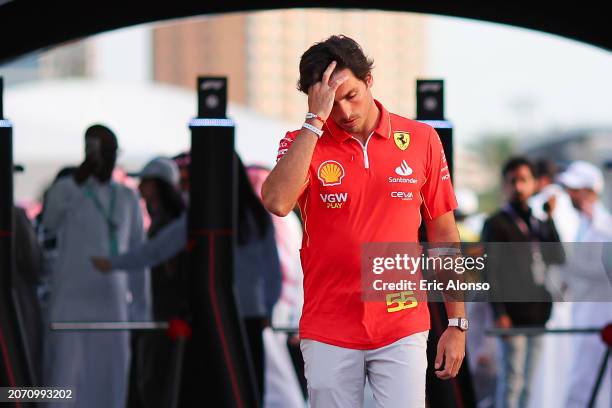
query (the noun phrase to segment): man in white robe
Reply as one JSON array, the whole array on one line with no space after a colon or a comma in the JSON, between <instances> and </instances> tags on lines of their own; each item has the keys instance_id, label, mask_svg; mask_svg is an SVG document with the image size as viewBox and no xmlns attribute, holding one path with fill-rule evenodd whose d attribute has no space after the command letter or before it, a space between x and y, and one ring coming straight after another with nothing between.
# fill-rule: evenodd
<instances>
[{"instance_id":1,"label":"man in white robe","mask_svg":"<svg viewBox=\"0 0 612 408\"><path fill-rule=\"evenodd\" d=\"M585 327L602 328L612 321L612 286L604 265L605 255L603 250L612 240L612 216L599 200L603 191L604 181L601 171L592 164L580 160L571 164L566 171L559 176L559 181L566 189L574 206L581 214L576 238L567 259L569 260L567 279L570 293L574 302L573 306L572 327ZM571 408L586 407L589 402L604 355L607 348L598 334L574 336L575 352L567 398L566 407ZM594 404L598 408L609 408L612 404L612 370L609 363Z\"/></svg>"},{"instance_id":2,"label":"man in white robe","mask_svg":"<svg viewBox=\"0 0 612 408\"><path fill-rule=\"evenodd\" d=\"M142 215L137 194L128 188L113 182L111 178L116 161L117 141L112 131L102 125L94 125L85 132L86 158L74 175L57 181L48 194L44 209L43 224L58 235L58 257L51 279L51 296L49 304L49 322L62 322L147 321L151 316L151 297L149 276L147 269L126 273L102 274L94 268L90 260L92 256L109 256L127 251L144 240ZM74 388L74 399L70 402L52 403L53 407L65 406L94 408L123 407L126 402L130 353L130 334L126 331L103 332L99 331L50 331L46 337L45 352L44 385L50 386Z\"/></svg>"}]
</instances>

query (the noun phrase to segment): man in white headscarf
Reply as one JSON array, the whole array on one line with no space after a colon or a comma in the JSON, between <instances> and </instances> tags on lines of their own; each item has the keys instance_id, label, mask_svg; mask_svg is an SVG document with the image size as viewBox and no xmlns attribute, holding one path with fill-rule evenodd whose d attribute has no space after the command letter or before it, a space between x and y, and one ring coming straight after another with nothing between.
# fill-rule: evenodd
<instances>
[{"instance_id":1,"label":"man in white headscarf","mask_svg":"<svg viewBox=\"0 0 612 408\"><path fill-rule=\"evenodd\" d=\"M112 131L101 124L86 129L86 158L74 175L57 181L48 193L43 216L43 225L58 235L58 257L51 278L51 296L48 313L50 322L76 322L141 321L150 319L151 311L150 287L148 271L142 270L127 273L102 274L94 268L90 261L91 256L107 256L126 251L142 242L144 238L142 216L137 195L127 187L114 183L111 179L117 156L117 140ZM130 354L129 331L104 332L52 331L46 336L44 380L43 385L74 389L74 398L69 402L54 402L52 407L71 406L94 408L121 407L125 405Z\"/></svg>"},{"instance_id":2,"label":"man in white headscarf","mask_svg":"<svg viewBox=\"0 0 612 408\"><path fill-rule=\"evenodd\" d=\"M567 280L570 294L574 302L572 321L573 327L592 327L601 328L612 321L612 287L602 261L604 243L612 241L612 217L599 200L603 191L604 181L602 173L596 166L584 161L576 161L571 164L566 171L559 176L558 180L566 189L574 206L580 213L580 218L577 236L568 256ZM572 374L566 407L587 407L606 348L599 335L577 335L574 342L576 354L571 372ZM603 380L595 406L608 408L612 405L611 392L612 375L608 369Z\"/></svg>"}]
</instances>

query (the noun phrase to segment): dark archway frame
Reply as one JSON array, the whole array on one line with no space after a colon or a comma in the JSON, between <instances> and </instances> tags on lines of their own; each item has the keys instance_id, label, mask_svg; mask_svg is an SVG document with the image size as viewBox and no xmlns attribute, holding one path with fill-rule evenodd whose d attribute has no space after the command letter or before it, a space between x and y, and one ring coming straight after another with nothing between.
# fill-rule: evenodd
<instances>
[{"instance_id":1,"label":"dark archway frame","mask_svg":"<svg viewBox=\"0 0 612 408\"><path fill-rule=\"evenodd\" d=\"M28 0L0 0L0 64L25 54L69 41L106 31L144 23L193 16L229 12L250 11L299 7L322 7L372 9L372 3L363 1L341 1L331 4L319 1L263 1L255 5L246 2L229 0L212 4L201 1L186 0L160 3L139 1L125 2L114 1L96 2L69 1L39 2ZM594 2L582 2L579 8L575 5L554 4L555 8L506 2L499 4L482 1L463 2L441 1L432 2L407 0L400 2L380 0L376 3L376 9L392 11L404 11L460 17L511 25L545 32L576 40L612 51L612 35L606 15ZM7 370L0 377L6 375L11 379L3 378L3 383L19 383L28 376L17 363L14 373L10 361L20 357L8 355L12 351L17 351L14 347L6 348L6 343L13 345L17 343L12 334L10 339L1 338L3 359ZM12 158L10 154L10 134L8 134L9 145L4 145L2 150L10 155L0 160L0 165L4 165L2 173L7 175L12 172ZM0 257L8 260L12 245L10 237L0 235L0 241L7 241L8 245L0 245L5 250ZM7 326L6 318L12 321L10 311L2 310L0 326ZM5 179L12 192L12 176ZM10 220L10 216L3 216L4 221ZM457 396L456 401L462 401L461 397Z\"/></svg>"},{"instance_id":2,"label":"dark archway frame","mask_svg":"<svg viewBox=\"0 0 612 408\"><path fill-rule=\"evenodd\" d=\"M590 44L608 50L612 50L612 31L609 27L609 18L600 5L592 1L583 1L578 4L559 2L549 5L528 4L517 2L466 1L462 2L452 1L382 0L376 1L342 0L331 3L320 1L276 1L266 0L255 2L236 0L214 1L189 0L161 1L80 1L68 0L60 1L6 0L0 2L0 63L36 50L109 30L150 22L185 17L217 13L305 7L321 7L375 9L445 15L511 25L554 34Z\"/></svg>"}]
</instances>

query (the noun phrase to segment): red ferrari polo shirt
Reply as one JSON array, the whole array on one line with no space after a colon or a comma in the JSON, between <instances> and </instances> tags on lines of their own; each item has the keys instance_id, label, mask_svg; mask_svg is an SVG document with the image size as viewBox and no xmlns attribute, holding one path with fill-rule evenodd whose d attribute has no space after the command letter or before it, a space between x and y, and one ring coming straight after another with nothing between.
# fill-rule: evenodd
<instances>
[{"instance_id":1,"label":"red ferrari polo shirt","mask_svg":"<svg viewBox=\"0 0 612 408\"><path fill-rule=\"evenodd\" d=\"M432 127L388 112L379 102L375 101L381 113L378 125L364 145L330 120L323 126L324 133L317 142L310 165L307 179L298 201L304 225L303 241L300 255L304 274L304 302L299 331L301 338L306 338L346 348L367 349L382 347L411 334L430 329L427 303L420 302L412 307L398 310L382 302L364 302L361 298L361 273L360 252L362 243L387 242L418 243L418 231L421 221L421 206L426 217L432 219L455 209L457 205L441 141ZM289 150L299 131L288 132L281 141L277 161Z\"/></svg>"}]
</instances>

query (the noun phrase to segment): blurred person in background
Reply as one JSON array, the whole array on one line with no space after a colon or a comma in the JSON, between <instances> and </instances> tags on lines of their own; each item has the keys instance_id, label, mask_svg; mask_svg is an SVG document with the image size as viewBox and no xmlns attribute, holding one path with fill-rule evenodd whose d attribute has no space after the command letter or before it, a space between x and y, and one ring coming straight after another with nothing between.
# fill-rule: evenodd
<instances>
[{"instance_id":1,"label":"blurred person in background","mask_svg":"<svg viewBox=\"0 0 612 408\"><path fill-rule=\"evenodd\" d=\"M245 325L262 404L265 393L265 355L263 339L263 332L265 328L270 327L273 309L281 294L282 278L278 252L275 239L275 231L271 216L264 207L251 185L246 170L238 156L238 220L237 243L235 255L234 283L237 293L237 304Z\"/></svg>"},{"instance_id":2,"label":"blurred person in background","mask_svg":"<svg viewBox=\"0 0 612 408\"><path fill-rule=\"evenodd\" d=\"M190 182L189 173L189 168L191 160L190 153L186 152L183 152L171 158L176 164L178 166L180 178L179 187L184 199L185 203L189 203L189 193L190 189L189 180Z\"/></svg>"},{"instance_id":3,"label":"blurred person in background","mask_svg":"<svg viewBox=\"0 0 612 408\"><path fill-rule=\"evenodd\" d=\"M72 176L79 167L67 166L60 169L51 183L44 190L41 200L41 210L36 216L34 223L38 241L42 250L43 260L40 283L38 287L37 293L40 304L43 320L43 327L49 327L48 306L50 298L50 279L57 260L57 241L56 232L48 230L42 223L46 205L48 193L56 182L64 177Z\"/></svg>"},{"instance_id":4,"label":"blurred person in background","mask_svg":"<svg viewBox=\"0 0 612 408\"><path fill-rule=\"evenodd\" d=\"M41 282L41 277L43 270L43 255L37 239L35 231L24 209L19 207L14 207L14 238L15 264L13 285L16 297L21 331L22 329L27 349L26 355L30 371L33 375L35 383L41 386L46 385L40 381L42 373L43 333L43 320L41 306L37 293L37 289Z\"/></svg>"},{"instance_id":5,"label":"blurred person in background","mask_svg":"<svg viewBox=\"0 0 612 408\"><path fill-rule=\"evenodd\" d=\"M274 228L270 215L265 209L254 192L240 158L236 155L238 175L238 203L237 242L234 255L234 285L238 310L243 321L262 401L264 393L264 372L265 358L262 331L270 325L273 307L279 298L281 287L281 274L274 234ZM91 260L97 269L106 272L112 270L119 266L141 267L157 265L174 256L187 246L187 218L184 214L170 222L149 240L128 253L108 258L95 257Z\"/></svg>"},{"instance_id":6,"label":"blurred person in background","mask_svg":"<svg viewBox=\"0 0 612 408\"><path fill-rule=\"evenodd\" d=\"M539 221L534 217L527 201L536 191L535 173L531 162L522 157L513 157L505 163L502 170L503 190L508 201L500 210L485 221L482 233L482 241L490 243L528 243L515 251L512 246L500 248L499 244L487 245L487 271L490 278L492 297L499 299L491 304L496 326L505 329L513 327L544 327L550 316L551 308L551 297L541 282L536 281L535 272L544 270L546 265L564 262L563 251L559 249L551 254L542 244L546 242L560 242L552 217L555 206L551 203L546 221ZM499 342L500 348L499 359L497 365L496 408L526 407L529 401L534 372L540 357L542 340L541 336L512 335L502 337Z\"/></svg>"},{"instance_id":7,"label":"blurred person in background","mask_svg":"<svg viewBox=\"0 0 612 408\"><path fill-rule=\"evenodd\" d=\"M274 226L276 243L278 251L282 281L281 295L273 310L272 317L272 327L297 328L303 303L302 274L299 252L302 236L302 227L299 219L295 212L286 217L271 216ZM305 387L305 381L301 368L302 362L296 367L290 353L295 350L301 355L299 351L299 337L295 335L288 336L286 332L273 332L271 328L265 328L264 333L264 343L266 358L264 407L269 408L282 408L303 407L305 402L302 388L302 379ZM247 173L256 194L261 200L261 187L270 172L267 168L259 166L247 166Z\"/></svg>"},{"instance_id":8,"label":"blurred person in background","mask_svg":"<svg viewBox=\"0 0 612 408\"><path fill-rule=\"evenodd\" d=\"M539 159L534 164L534 168L537 185L536 193L529 200L529 205L532 210L535 217L543 221L547 220L549 202L555 201L553 203L555 210L552 216L562 242L572 242L575 238L577 232L579 220L578 214L573 206L568 194L560 184L556 181L557 173L557 167L551 160L545 159Z\"/></svg>"},{"instance_id":9,"label":"blurred person in background","mask_svg":"<svg viewBox=\"0 0 612 408\"><path fill-rule=\"evenodd\" d=\"M534 164L537 186L537 193L529 199L529 205L535 217L542 221L546 221L549 202L553 202L554 208L552 215L561 241L566 252L570 250L578 229L578 212L573 206L569 196L565 190L557 181L557 174L558 168L552 160L540 158ZM566 396L558 389L565 389L566 382L570 375L573 335L563 335L545 336L543 340L540 375L537 377L540 381L539 386L532 398L537 405L564 406ZM565 301L567 285L563 278L567 273L564 269L568 265L549 265L546 276L546 285L554 300L550 318L547 323L547 328L564 328L571 327L572 303ZM561 353L567 358L562 359L558 358Z\"/></svg>"},{"instance_id":10,"label":"blurred person in background","mask_svg":"<svg viewBox=\"0 0 612 408\"><path fill-rule=\"evenodd\" d=\"M496 342L494 338L485 335L485 331L493 326L493 315L489 304L477 299L476 301L466 302L466 313L471 319L470 329L467 334L466 344L467 350L468 366L473 377L473 381L478 407L484 408L493 406L495 393L496 369L495 361L496 349ZM477 195L471 190L466 188L456 188L458 207L454 212L461 241L465 243L474 243L480 241L480 232L482 228L483 216L477 213L479 204ZM469 244L464 247L464 251L482 251L477 245ZM470 253L470 256L480 256L482 253L474 254Z\"/></svg>"},{"instance_id":11,"label":"blurred person in background","mask_svg":"<svg viewBox=\"0 0 612 408\"><path fill-rule=\"evenodd\" d=\"M43 254L37 239L36 233L24 209L15 205L13 209L14 219L14 237L15 265L12 283L16 300L16 310L19 320L19 324L25 343L27 363L33 377L34 385L42 386L41 378L42 372L42 342L43 320L40 302L37 294L37 290L40 284L43 271ZM14 171L16 173L24 171L22 166L15 166Z\"/></svg>"},{"instance_id":12,"label":"blurred person in background","mask_svg":"<svg viewBox=\"0 0 612 408\"><path fill-rule=\"evenodd\" d=\"M472 190L465 188L456 188L456 195L458 206L455 212L455 218L457 223L457 227L460 235L461 242L478 242L480 238L480 232L482 228L482 223L477 220L481 219L478 213L478 196Z\"/></svg>"},{"instance_id":13,"label":"blurred person in background","mask_svg":"<svg viewBox=\"0 0 612 408\"><path fill-rule=\"evenodd\" d=\"M569 165L566 171L559 175L558 181L564 186L570 197L573 205L579 212L579 226L575 240L576 244L572 246L567 279L573 304L572 327L592 327L601 328L612 321L612 288L606 272L606 257L602 247L612 241L612 216L600 201L604 186L604 179L601 170L592 164L584 161L575 161ZM598 335L579 335L574 338L574 348L577 352L573 362L566 406L571 408L587 406L596 381L597 373L604 355L606 347ZM612 370L608 369L603 380L595 406L605 408L612 406L611 394Z\"/></svg>"},{"instance_id":14,"label":"blurred person in background","mask_svg":"<svg viewBox=\"0 0 612 408\"><path fill-rule=\"evenodd\" d=\"M90 256L110 256L137 246L144 238L141 209L137 195L131 190L115 183L111 179L117 156L118 144L114 133L103 125L92 125L85 133L85 159L73 175L59 179L48 192L42 222L45 227L57 235L57 259L52 272L48 314L50 322L150 321L150 284L147 271L142 270L103 276L91 265ZM130 356L130 333L125 331L101 332L72 332L50 331L45 342L45 366L43 383L47 386L74 388L75 398L72 402L56 402L52 406L79 406L91 408L119 407L124 405L127 397L128 372Z\"/></svg>"},{"instance_id":15,"label":"blurred person in background","mask_svg":"<svg viewBox=\"0 0 612 408\"><path fill-rule=\"evenodd\" d=\"M153 302L153 318L157 321L167 321L173 317L184 316L188 311L186 289L188 284L186 273L180 266L181 262L180 249L172 256L159 262L150 263L149 259L155 259L153 254L141 251L142 245L126 253L109 258L92 258L94 265L102 271L134 269L152 266L151 274ZM173 343L165 332L144 332L134 334L132 344L133 355L130 373L130 385L128 407L167 407L169 375L172 363L167 357L172 353ZM157 157L148 162L139 173L133 175L140 178L139 191L146 204L147 211L152 221L147 234L150 241L174 221L179 219L185 215L186 206L179 190L179 168L173 160L162 157Z\"/></svg>"}]
</instances>

